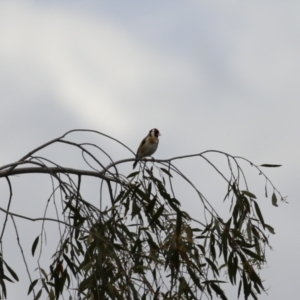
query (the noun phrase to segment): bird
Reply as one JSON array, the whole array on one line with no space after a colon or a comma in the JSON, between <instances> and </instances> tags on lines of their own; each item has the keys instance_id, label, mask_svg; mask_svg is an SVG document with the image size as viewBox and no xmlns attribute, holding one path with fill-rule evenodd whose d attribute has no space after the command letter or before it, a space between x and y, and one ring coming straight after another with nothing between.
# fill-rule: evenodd
<instances>
[{"instance_id":1,"label":"bird","mask_svg":"<svg viewBox=\"0 0 300 300\"><path fill-rule=\"evenodd\" d=\"M136 159L133 165L133 169L135 168L137 164L139 159L143 157L152 156L150 155L154 154L157 149L159 141L158 137L161 135L158 129L154 128L150 130L147 136L143 139L138 148L136 155Z\"/></svg>"}]
</instances>

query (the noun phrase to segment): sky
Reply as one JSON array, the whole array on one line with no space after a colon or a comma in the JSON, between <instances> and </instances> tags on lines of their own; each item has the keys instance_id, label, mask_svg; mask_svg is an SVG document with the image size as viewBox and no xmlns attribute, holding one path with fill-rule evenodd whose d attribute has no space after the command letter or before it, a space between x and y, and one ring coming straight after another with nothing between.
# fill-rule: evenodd
<instances>
[{"instance_id":1,"label":"sky","mask_svg":"<svg viewBox=\"0 0 300 300\"><path fill-rule=\"evenodd\" d=\"M141 139L155 126L162 134L155 158L164 159L213 149L244 157L257 164L267 163L282 164L282 168L265 170L267 175L286 198L289 204L279 202L279 207L272 206L270 200L263 197L261 201L262 211L269 224L275 228L276 234L269 239L273 250L267 252L268 266L262 273L269 290L258 299L294 299L298 294L300 241L298 231L300 224L299 212L300 146L299 136L300 86L300 3L295 1L255 1L249 2L227 1L162 1L43 1L0 1L0 128L2 144L0 166L16 161L36 147L72 129L91 129L100 131L120 140L135 151ZM41 187L48 185L37 177L18 177L15 182L13 209L17 211L33 210L29 205L44 207L47 196ZM67 164L76 164L77 156L67 155L55 147L44 153ZM102 139L101 143L115 159L132 158L131 154ZM252 192L263 193L263 180L247 168L254 183ZM23 289L10 285L11 299L20 299ZM1 206L7 204L7 187L3 178L0 187L2 191ZM214 187L211 179L202 174L208 182L202 186L208 192ZM193 164L181 162L181 166L193 174ZM95 136L85 135L77 138L87 141L98 141ZM35 237L25 235L24 239L31 245ZM215 201L219 207L225 204ZM236 299L235 291L230 299Z\"/></svg>"}]
</instances>

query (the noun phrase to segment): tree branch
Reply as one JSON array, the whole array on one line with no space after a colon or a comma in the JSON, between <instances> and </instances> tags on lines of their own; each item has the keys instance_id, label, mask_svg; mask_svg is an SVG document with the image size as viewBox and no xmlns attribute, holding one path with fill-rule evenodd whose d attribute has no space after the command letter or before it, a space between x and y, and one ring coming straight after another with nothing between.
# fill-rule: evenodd
<instances>
[{"instance_id":1,"label":"tree branch","mask_svg":"<svg viewBox=\"0 0 300 300\"><path fill-rule=\"evenodd\" d=\"M79 175L95 177L105 179L103 180L113 181L122 184L126 182L122 182L114 178L108 177L104 175L99 172L84 170L70 168L54 167L27 167L25 168L11 169L5 170L0 172L0 178L15 175L21 174L38 173L50 174L65 173Z\"/></svg>"}]
</instances>

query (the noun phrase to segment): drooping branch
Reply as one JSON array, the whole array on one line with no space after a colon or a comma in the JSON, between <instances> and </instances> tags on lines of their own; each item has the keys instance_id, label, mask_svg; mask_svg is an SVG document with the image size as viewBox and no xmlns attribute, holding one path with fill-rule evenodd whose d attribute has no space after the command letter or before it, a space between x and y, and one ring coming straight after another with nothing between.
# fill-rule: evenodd
<instances>
[{"instance_id":1,"label":"drooping branch","mask_svg":"<svg viewBox=\"0 0 300 300\"><path fill-rule=\"evenodd\" d=\"M70 168L54 167L26 167L24 168L18 168L11 170L10 169L3 171L0 172L0 178L5 177L22 174L29 174L36 173L51 174L64 173L77 175L95 177L116 182L117 183L121 183L122 185L122 182L113 178L106 176L99 172Z\"/></svg>"}]
</instances>

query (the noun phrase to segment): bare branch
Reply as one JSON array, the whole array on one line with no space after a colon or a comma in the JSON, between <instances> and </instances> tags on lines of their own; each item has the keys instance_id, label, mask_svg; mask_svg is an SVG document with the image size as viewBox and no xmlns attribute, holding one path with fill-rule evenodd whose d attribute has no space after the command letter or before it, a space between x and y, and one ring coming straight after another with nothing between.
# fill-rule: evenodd
<instances>
[{"instance_id":1,"label":"bare branch","mask_svg":"<svg viewBox=\"0 0 300 300\"><path fill-rule=\"evenodd\" d=\"M100 178L106 180L112 181L121 184L125 184L125 182L106 176L99 172L83 170L75 169L71 168L53 167L28 167L26 168L22 168L5 170L0 172L0 178L3 177L11 176L21 174L39 173L48 174L53 174L62 173L78 175L84 176L88 176Z\"/></svg>"},{"instance_id":2,"label":"bare branch","mask_svg":"<svg viewBox=\"0 0 300 300\"><path fill-rule=\"evenodd\" d=\"M6 177L7 182L9 187L9 190L10 194L8 203L7 208L7 212L8 212L9 212L10 207L12 199L12 188L11 183L8 177ZM6 214L5 218L1 234L0 238L0 242L1 242L3 237L6 226L7 221L8 217L8 213Z\"/></svg>"}]
</instances>

